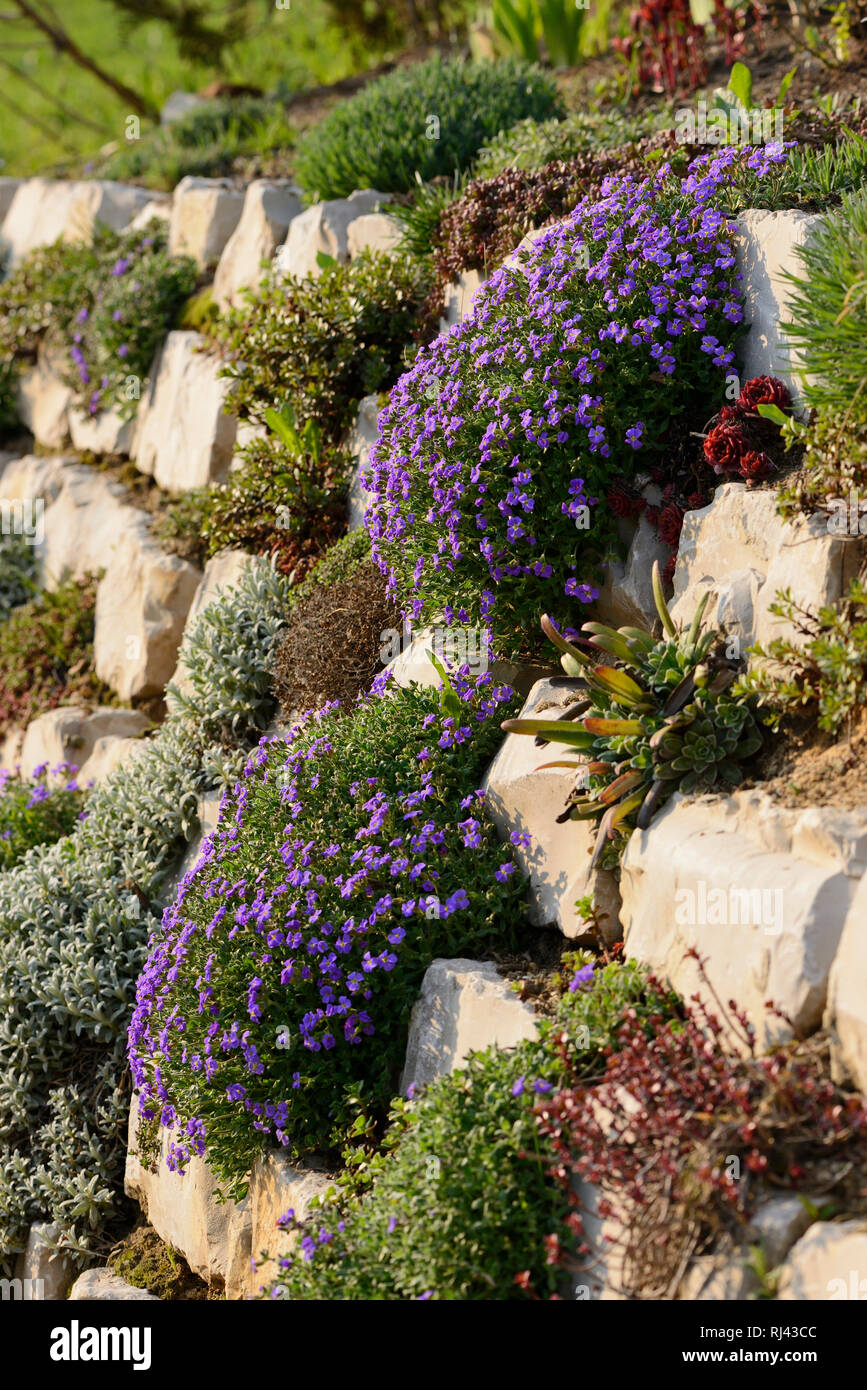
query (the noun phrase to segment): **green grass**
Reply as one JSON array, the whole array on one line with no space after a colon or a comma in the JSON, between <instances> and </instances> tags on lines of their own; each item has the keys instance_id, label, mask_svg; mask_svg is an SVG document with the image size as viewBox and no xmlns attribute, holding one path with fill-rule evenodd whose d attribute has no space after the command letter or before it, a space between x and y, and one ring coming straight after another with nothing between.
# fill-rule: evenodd
<instances>
[{"instance_id":1,"label":"green grass","mask_svg":"<svg viewBox=\"0 0 867 1390\"><path fill-rule=\"evenodd\" d=\"M322 0L293 0L290 10L259 4L254 7L256 30L226 53L219 70L180 59L174 37L164 24L151 20L130 31L106 0L67 0L58 13L65 28L89 57L159 108L174 89L196 90L215 80L251 85L286 96L311 84L334 81L378 61L381 54L362 51L329 21ZM0 77L0 172L20 176L53 169L74 169L98 157L101 148L114 141L125 147L125 122L132 112L113 92L66 57L58 57L30 25L4 18L0 38L0 57L22 71L66 107L68 115L3 66ZM146 135L150 123L141 121L141 134Z\"/></svg>"}]
</instances>

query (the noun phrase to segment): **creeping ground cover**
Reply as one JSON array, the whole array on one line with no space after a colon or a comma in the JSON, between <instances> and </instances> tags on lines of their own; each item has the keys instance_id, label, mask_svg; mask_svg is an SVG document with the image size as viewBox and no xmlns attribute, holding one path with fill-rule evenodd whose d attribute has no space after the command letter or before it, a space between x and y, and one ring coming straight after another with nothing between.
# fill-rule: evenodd
<instances>
[{"instance_id":1,"label":"creeping ground cover","mask_svg":"<svg viewBox=\"0 0 867 1390\"><path fill-rule=\"evenodd\" d=\"M85 1263L108 1251L126 1210L122 1187L130 1093L124 1047L137 977L146 958L148 933L157 928L166 880L197 823L197 796L209 787L232 780L272 716L275 704L266 670L274 643L284 624L288 583L263 561L254 561L237 586L200 613L181 647L189 686L183 698L169 691L169 718L128 764L87 795L85 818L56 838L78 797L67 789L53 812L45 800L38 821L28 821L13 783L0 801L0 828L12 829L15 856L26 834L33 847L0 875L0 1244L0 1266L9 1273L34 1221L51 1220L65 1249Z\"/></svg>"},{"instance_id":2,"label":"creeping ground cover","mask_svg":"<svg viewBox=\"0 0 867 1390\"><path fill-rule=\"evenodd\" d=\"M535 612L546 611L557 621L568 621L576 598L588 604L597 596L605 558L616 549L614 519L601 499L611 478L664 464L684 428L698 428L718 407L742 316L730 222L712 202L733 174L729 151L723 156L695 161L686 179L673 179L666 166L641 181L625 175L604 181L600 198L584 198L565 221L545 232L519 265L499 269L482 290L469 317L424 349L393 389L380 419L380 438L371 453L370 484L375 495L366 515L375 555L404 609L416 622L444 619L490 624L499 655L524 653L536 644ZM782 145L734 153L759 177L787 156Z\"/></svg>"},{"instance_id":3,"label":"creeping ground cover","mask_svg":"<svg viewBox=\"0 0 867 1390\"><path fill-rule=\"evenodd\" d=\"M513 705L512 692L484 676L474 685L459 677L443 691L393 688L385 676L349 711L329 704L254 753L216 831L152 941L150 957L139 982L128 1044L133 1080L142 1100L145 1149L157 1124L172 1130L169 1165L181 1169L192 1154L205 1154L213 1171L240 1191L255 1155L278 1143L294 1154L310 1148L333 1149L383 1116L397 1088L410 1011L433 957L483 954L486 947L507 948L522 917L520 880L510 848L499 843L477 787L499 740L499 719Z\"/></svg>"}]
</instances>

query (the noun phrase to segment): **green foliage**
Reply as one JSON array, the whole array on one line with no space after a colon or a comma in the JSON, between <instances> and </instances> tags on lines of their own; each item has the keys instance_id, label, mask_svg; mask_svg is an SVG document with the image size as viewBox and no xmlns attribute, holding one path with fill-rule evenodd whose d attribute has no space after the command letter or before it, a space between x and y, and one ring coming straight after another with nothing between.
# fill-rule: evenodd
<instances>
[{"instance_id":1,"label":"green foliage","mask_svg":"<svg viewBox=\"0 0 867 1390\"><path fill-rule=\"evenodd\" d=\"M563 996L554 1022L540 1020L540 1039L505 1051L494 1049L472 1055L466 1067L435 1082L410 1103L395 1101L383 1151L365 1156L349 1154L352 1193L333 1191L325 1206L315 1210L300 1231L302 1244L279 1277L271 1295L296 1300L391 1300L427 1298L451 1300L510 1300L551 1295L562 1282L562 1273L548 1261L552 1236L569 1242L569 1205L561 1189L547 1175L554 1153L540 1137L533 1113L534 1103L565 1074L557 1040L562 1036L574 1063L590 1077L604 1072L606 1050L615 1046L625 1010L633 1009L649 1029L651 1017L671 1012L673 1001L646 994L644 972L633 963L607 965L594 972L581 952L574 961L579 978Z\"/></svg>"},{"instance_id":2,"label":"green foliage","mask_svg":"<svg viewBox=\"0 0 867 1390\"><path fill-rule=\"evenodd\" d=\"M6 621L12 611L24 603L35 592L36 586L37 563L34 545L14 532L0 535L0 624Z\"/></svg>"},{"instance_id":3,"label":"green foliage","mask_svg":"<svg viewBox=\"0 0 867 1390\"><path fill-rule=\"evenodd\" d=\"M203 1146L214 1173L240 1191L252 1162L274 1136L291 1152L339 1147L361 1126L382 1116L394 1092L405 1051L409 1016L425 971L435 956L473 955L492 942L507 946L521 917L519 875L474 792L499 739L494 713L512 695L506 689L475 692L461 683L461 722L445 715L436 689L379 689L345 713L330 706L255 753L238 793L192 877L182 887L143 975L130 1034L130 1059L143 1110L166 1124L176 1115L171 1160L178 1167ZM184 1020L184 1035L163 1033L163 1009ZM233 1044L213 1050L207 1030L215 1020ZM207 978L209 1013L199 1012L201 979ZM173 968L175 944L181 934L185 943L179 970ZM202 1072L184 1060L195 1055L209 1059ZM219 926L228 909L237 929Z\"/></svg>"},{"instance_id":4,"label":"green foliage","mask_svg":"<svg viewBox=\"0 0 867 1390\"><path fill-rule=\"evenodd\" d=\"M296 420L317 422L326 440L336 443L353 421L355 408L362 397L387 388L399 373L403 353L426 289L426 272L411 263L365 250L346 267L332 262L317 279L298 280L291 277L266 282L244 307L230 311L213 331L228 360L223 373L232 380L235 405L242 417L264 425L268 410L279 412L291 406Z\"/></svg>"},{"instance_id":5,"label":"green foliage","mask_svg":"<svg viewBox=\"0 0 867 1390\"><path fill-rule=\"evenodd\" d=\"M569 642L543 617L543 629L560 651L563 669L584 681L575 704L558 720L528 718L505 721L504 730L537 737L537 741L561 743L581 756L575 762L557 761L554 766L575 768L578 777L562 819L588 819L600 822L594 864L613 842L621 852L633 827L646 828L653 814L675 790L691 794L740 783L744 764L763 744L752 698L747 694L727 694L737 675L736 665L725 658L725 637L715 630L700 632L707 595L699 604L689 628L678 633L664 601L658 567L654 564L654 593L664 635L658 640L645 630L626 627L616 631L594 622L583 624L592 657ZM598 651L617 664L596 665Z\"/></svg>"},{"instance_id":6,"label":"green foliage","mask_svg":"<svg viewBox=\"0 0 867 1390\"><path fill-rule=\"evenodd\" d=\"M767 722L776 729L785 717L816 712L818 728L836 734L850 725L865 703L865 677L867 673L867 590L861 582L854 580L840 604L823 606L815 614L795 602L789 589L780 591L768 611L794 627L799 639L777 638L749 649L759 661L739 683L738 690L757 697L768 707Z\"/></svg>"},{"instance_id":7,"label":"green foliage","mask_svg":"<svg viewBox=\"0 0 867 1390\"><path fill-rule=\"evenodd\" d=\"M846 412L860 397L862 411L867 387L867 189L844 198L841 210L802 249L803 273L793 277L791 298L792 322L785 327L801 355L806 401L822 411Z\"/></svg>"},{"instance_id":8,"label":"green foliage","mask_svg":"<svg viewBox=\"0 0 867 1390\"><path fill-rule=\"evenodd\" d=\"M580 43L585 11L570 0L493 0L492 13L494 30L508 50L529 61L536 62L541 59L540 39L544 38L544 45L549 61L554 65L575 66L580 58Z\"/></svg>"},{"instance_id":9,"label":"green foliage","mask_svg":"<svg viewBox=\"0 0 867 1390\"><path fill-rule=\"evenodd\" d=\"M170 190L185 176L217 177L236 173L249 163L273 164L275 158L289 159L295 140L295 133L282 102L276 98L248 97L244 98L223 98L203 103L167 125L159 127L138 140L124 144L99 167L99 176L124 181L133 179L151 188Z\"/></svg>"},{"instance_id":10,"label":"green foliage","mask_svg":"<svg viewBox=\"0 0 867 1390\"><path fill-rule=\"evenodd\" d=\"M468 63L435 57L423 63L399 69L369 85L353 99L340 104L298 141L296 170L301 183L313 200L346 197L356 188L375 188L384 193L411 191L417 174L425 181L466 168L484 141L524 116L539 118L560 114L555 85L541 71L512 59L494 63Z\"/></svg>"},{"instance_id":11,"label":"green foliage","mask_svg":"<svg viewBox=\"0 0 867 1390\"><path fill-rule=\"evenodd\" d=\"M183 647L194 690L130 763L89 794L87 819L55 845L33 849L13 870L0 875L0 1143L0 1262L10 1265L34 1219L52 1219L83 1260L108 1251L112 1226L125 1213L122 1185L129 1098L125 1053L126 1029L148 936L160 926L160 895L182 849L197 827L197 795L213 783L224 752L207 741L231 730L248 749L274 708L265 674L273 640L284 621L286 585L262 562L253 566L231 595L209 606L197 620Z\"/></svg>"},{"instance_id":12,"label":"green foliage","mask_svg":"<svg viewBox=\"0 0 867 1390\"><path fill-rule=\"evenodd\" d=\"M838 143L828 143L818 148L812 145L800 146L791 152L785 164L780 164L771 176L757 179L746 166L736 167L732 187L725 194L725 208L734 214L748 208L775 210L804 207L812 210L847 201L846 195L856 193L867 181L867 137L845 128Z\"/></svg>"},{"instance_id":13,"label":"green foliage","mask_svg":"<svg viewBox=\"0 0 867 1390\"><path fill-rule=\"evenodd\" d=\"M590 110L570 113L562 119L536 120L528 117L509 126L480 149L473 166L474 177L484 179L491 178L509 168L532 170L556 160L568 160L586 153L628 144L653 134L658 127L658 118L650 115L630 116L620 111Z\"/></svg>"},{"instance_id":14,"label":"green foliage","mask_svg":"<svg viewBox=\"0 0 867 1390\"><path fill-rule=\"evenodd\" d=\"M803 448L800 469L786 479L780 492L779 509L784 516L791 516L801 510L825 509L839 502L850 508L851 495L867 492L867 391L862 391L849 407L819 411L807 426L791 419L785 432L790 442ZM847 518L849 528L862 526L860 516Z\"/></svg>"},{"instance_id":15,"label":"green foliage","mask_svg":"<svg viewBox=\"0 0 867 1390\"><path fill-rule=\"evenodd\" d=\"M329 447L326 456L315 459L309 454L287 458L285 450L268 440L255 440L248 446L243 467L230 473L226 482L183 494L169 505L156 527L159 538L201 561L225 548L242 548L254 554L273 556L281 571L296 581L302 579L322 552L342 533L346 524L345 487L347 460L340 451Z\"/></svg>"},{"instance_id":16,"label":"green foliage","mask_svg":"<svg viewBox=\"0 0 867 1390\"><path fill-rule=\"evenodd\" d=\"M81 581L69 579L52 590L45 590L12 610L5 623L0 624L0 731L13 724L25 725L39 715L64 703L115 703L113 695L95 676L93 650L96 579L90 578Z\"/></svg>"},{"instance_id":17,"label":"green foliage","mask_svg":"<svg viewBox=\"0 0 867 1390\"><path fill-rule=\"evenodd\" d=\"M198 272L190 257L170 258L167 249L167 228L156 218L143 230L119 234L100 227L91 246L64 242L35 252L0 286L0 350L14 360L33 353L43 337L60 350L62 374L90 415L114 407L127 416L134 414L157 349L181 305L195 287ZM135 392L128 389L129 378L135 378Z\"/></svg>"},{"instance_id":18,"label":"green foliage","mask_svg":"<svg viewBox=\"0 0 867 1390\"><path fill-rule=\"evenodd\" d=\"M419 179L410 202L392 204L388 213L401 224L403 230L399 253L419 259L428 256L436 238L444 211L458 199L467 182L467 174L456 173L451 179L441 178L429 183L424 183Z\"/></svg>"},{"instance_id":19,"label":"green foliage","mask_svg":"<svg viewBox=\"0 0 867 1390\"><path fill-rule=\"evenodd\" d=\"M82 808L84 797L74 777L75 769L64 764L50 771L47 764L34 770L32 777L22 777L20 773L0 772L0 871L11 869L32 847L53 843L73 830Z\"/></svg>"},{"instance_id":20,"label":"green foliage","mask_svg":"<svg viewBox=\"0 0 867 1390\"><path fill-rule=\"evenodd\" d=\"M52 329L61 337L69 330L79 303L80 286L97 273L104 252L109 253L117 244L117 235L98 228L93 242L58 242L33 250L0 285L0 352L9 362L34 356L43 337Z\"/></svg>"}]
</instances>

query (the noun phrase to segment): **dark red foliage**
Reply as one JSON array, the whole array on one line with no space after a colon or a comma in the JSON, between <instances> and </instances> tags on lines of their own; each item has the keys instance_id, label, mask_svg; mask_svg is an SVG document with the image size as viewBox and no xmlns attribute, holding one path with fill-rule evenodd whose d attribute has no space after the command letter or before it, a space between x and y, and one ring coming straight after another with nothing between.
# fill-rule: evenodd
<instances>
[{"instance_id":1,"label":"dark red foliage","mask_svg":"<svg viewBox=\"0 0 867 1390\"><path fill-rule=\"evenodd\" d=\"M760 1175L782 1188L796 1188L807 1180L817 1182L828 1162L845 1172L863 1164L867 1148L867 1109L862 1097L842 1091L830 1078L828 1038L820 1037L779 1046L767 1056L756 1056L751 1025L731 1002L725 1025L695 996L679 1021L641 1020L634 1009L626 1012L616 1046L609 1051L605 1078L589 1085L579 1080L577 1063L572 1073L577 1082L545 1098L535 1109L540 1130L555 1150L550 1175L563 1186L575 1211L582 1210L576 1179L594 1184L601 1192L600 1215L629 1214L623 1239L627 1283L639 1294L654 1284L656 1296L681 1273L686 1258L726 1226L737 1228L750 1218ZM560 1054L571 1070L574 1060L567 1037L560 1040ZM648 988L662 990L658 981L651 980ZM731 1045L734 1033L742 1051Z\"/></svg>"},{"instance_id":2,"label":"dark red foliage","mask_svg":"<svg viewBox=\"0 0 867 1390\"><path fill-rule=\"evenodd\" d=\"M615 47L629 60L637 62L635 93L646 87L671 94L693 91L704 83L708 71L705 30L693 22L689 0L645 0L630 17L631 36L614 40ZM743 55L747 32L750 25L758 49L762 47L761 6L754 1L734 10L722 0L714 0L713 24L724 52L725 60L729 65Z\"/></svg>"},{"instance_id":3,"label":"dark red foliage","mask_svg":"<svg viewBox=\"0 0 867 1390\"><path fill-rule=\"evenodd\" d=\"M738 473L742 456L748 449L748 440L739 422L717 424L704 439L703 451L706 459L717 475Z\"/></svg>"},{"instance_id":4,"label":"dark red foliage","mask_svg":"<svg viewBox=\"0 0 867 1390\"><path fill-rule=\"evenodd\" d=\"M606 501L613 514L620 519L633 519L638 517L647 507L646 499L638 492L619 482L615 482L608 490L606 494Z\"/></svg>"},{"instance_id":5,"label":"dark red foliage","mask_svg":"<svg viewBox=\"0 0 867 1390\"><path fill-rule=\"evenodd\" d=\"M736 409L742 412L755 412L759 404L768 404L777 406L780 410L788 410L791 406L791 395L785 384L777 378L766 376L759 376L745 383L737 400Z\"/></svg>"},{"instance_id":6,"label":"dark red foliage","mask_svg":"<svg viewBox=\"0 0 867 1390\"><path fill-rule=\"evenodd\" d=\"M773 470L773 462L765 452L750 450L742 455L739 465L739 475L749 482L756 482L768 477Z\"/></svg>"}]
</instances>

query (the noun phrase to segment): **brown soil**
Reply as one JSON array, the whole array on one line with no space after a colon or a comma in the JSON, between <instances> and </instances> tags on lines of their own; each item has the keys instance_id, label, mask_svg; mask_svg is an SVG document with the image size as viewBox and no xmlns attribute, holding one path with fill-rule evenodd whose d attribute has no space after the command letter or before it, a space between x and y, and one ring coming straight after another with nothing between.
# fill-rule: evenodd
<instances>
[{"instance_id":1,"label":"brown soil","mask_svg":"<svg viewBox=\"0 0 867 1390\"><path fill-rule=\"evenodd\" d=\"M846 811L867 810L867 711L852 729L851 736L835 737L816 728L815 724L798 728L784 728L760 761L756 777L743 785L760 787L780 804L795 810L809 806L830 807Z\"/></svg>"}]
</instances>

